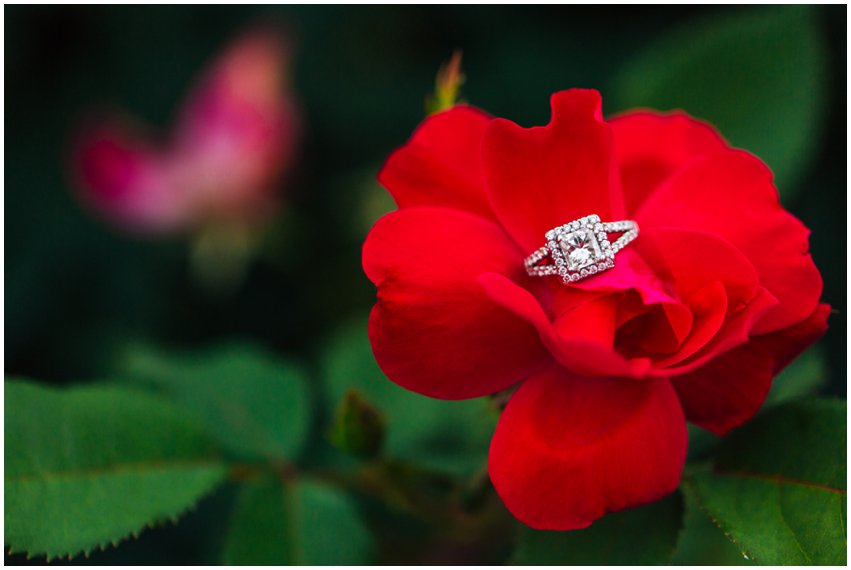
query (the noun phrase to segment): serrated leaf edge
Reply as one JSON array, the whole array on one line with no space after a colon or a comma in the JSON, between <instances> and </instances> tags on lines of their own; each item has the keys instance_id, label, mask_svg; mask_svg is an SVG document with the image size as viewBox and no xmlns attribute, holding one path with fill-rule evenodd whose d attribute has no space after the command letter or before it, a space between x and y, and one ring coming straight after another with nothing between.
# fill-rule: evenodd
<instances>
[{"instance_id":1,"label":"serrated leaf edge","mask_svg":"<svg viewBox=\"0 0 851 570\"><path fill-rule=\"evenodd\" d=\"M139 527L114 540L94 545L88 549L82 549L72 552L63 552L56 554L52 554L44 552L29 552L24 549L18 549L12 544L6 544L8 555L24 554L28 561L38 557L44 556L47 563L59 559L65 558L69 561L82 554L88 559L94 550L99 549L102 553L111 547L116 548L123 542L132 538L137 540L143 531L153 529L168 522L176 525L183 516L191 511L195 511L198 505L218 487L223 483L228 472L224 465L222 465L222 476L216 480L212 480L208 487L198 494L197 498L184 508L176 513L144 523Z\"/></svg>"},{"instance_id":2,"label":"serrated leaf edge","mask_svg":"<svg viewBox=\"0 0 851 570\"><path fill-rule=\"evenodd\" d=\"M747 551L734 537L730 531L726 529L724 525L711 514L704 504L701 496L693 482L691 477L685 477L684 482L694 496L695 502L698 507L709 519L737 549L744 558L758 563L757 558Z\"/></svg>"}]
</instances>

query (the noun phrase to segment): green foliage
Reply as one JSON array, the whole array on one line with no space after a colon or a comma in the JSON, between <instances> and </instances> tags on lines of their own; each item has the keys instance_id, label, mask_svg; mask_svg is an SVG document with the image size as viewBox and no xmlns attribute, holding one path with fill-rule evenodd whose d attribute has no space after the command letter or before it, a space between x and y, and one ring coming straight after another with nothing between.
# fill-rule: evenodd
<instances>
[{"instance_id":1,"label":"green foliage","mask_svg":"<svg viewBox=\"0 0 851 570\"><path fill-rule=\"evenodd\" d=\"M332 443L340 449L355 456L367 459L377 456L381 450L385 435L385 420L379 411L362 397L355 389L346 392L336 412L334 421L329 436Z\"/></svg>"},{"instance_id":2,"label":"green foliage","mask_svg":"<svg viewBox=\"0 0 851 570\"><path fill-rule=\"evenodd\" d=\"M684 492L686 509L683 527L678 540L676 549L671 560L672 565L703 566L753 565L753 562L744 557L736 546L698 505L690 491L685 487Z\"/></svg>"},{"instance_id":3,"label":"green foliage","mask_svg":"<svg viewBox=\"0 0 851 570\"><path fill-rule=\"evenodd\" d=\"M820 346L816 345L806 351L785 368L774 380L766 401L765 406L778 404L816 394L820 388L824 386L827 375L824 353Z\"/></svg>"},{"instance_id":4,"label":"green foliage","mask_svg":"<svg viewBox=\"0 0 851 570\"><path fill-rule=\"evenodd\" d=\"M701 22L687 25L663 36L631 62L614 82L614 94L620 108L644 106L662 110L680 108L715 125L732 145L754 152L774 170L781 196L789 197L814 154L825 98L823 75L826 67L826 51L819 36L812 7L788 6L730 13Z\"/></svg>"},{"instance_id":5,"label":"green foliage","mask_svg":"<svg viewBox=\"0 0 851 570\"><path fill-rule=\"evenodd\" d=\"M118 366L116 376L156 386L198 417L212 434L232 453L242 457L265 459L294 458L301 450L308 433L310 410L306 377L299 366L275 357L258 348L241 344L232 344L193 353L167 354L136 346L126 351Z\"/></svg>"},{"instance_id":6,"label":"green foliage","mask_svg":"<svg viewBox=\"0 0 851 570\"><path fill-rule=\"evenodd\" d=\"M537 531L521 525L517 549L511 562L516 565L656 565L669 563L682 525L683 503L679 493L675 493L657 502L638 508L607 515L586 529L565 532Z\"/></svg>"},{"instance_id":7,"label":"green foliage","mask_svg":"<svg viewBox=\"0 0 851 570\"><path fill-rule=\"evenodd\" d=\"M43 387L20 380L5 381L5 541L11 551L53 557L74 555L113 544L151 524L176 518L223 479L227 472L200 426L169 403L136 390L112 386L88 386L64 390Z\"/></svg>"},{"instance_id":8,"label":"green foliage","mask_svg":"<svg viewBox=\"0 0 851 570\"><path fill-rule=\"evenodd\" d=\"M712 470L694 473L686 483L700 505L738 546L747 557L761 564L811 564L844 565L846 561L846 405L844 401L817 400L783 405L770 410L723 441Z\"/></svg>"},{"instance_id":9,"label":"green foliage","mask_svg":"<svg viewBox=\"0 0 851 570\"><path fill-rule=\"evenodd\" d=\"M375 551L371 536L347 496L341 490L319 483L307 481L291 482L278 479L267 479L246 484L241 491L224 552L224 563L238 565L360 565L372 563Z\"/></svg>"},{"instance_id":10,"label":"green foliage","mask_svg":"<svg viewBox=\"0 0 851 570\"><path fill-rule=\"evenodd\" d=\"M384 447L386 454L394 459L409 460L423 467L454 474L470 475L485 463L490 440L495 426L495 414L490 413L487 400L445 401L428 398L405 390L387 379L376 364L367 335L366 319L357 319L342 329L326 345L323 361L323 373L328 399L336 407L350 388L354 387L369 401L377 405L386 419L387 435Z\"/></svg>"}]
</instances>

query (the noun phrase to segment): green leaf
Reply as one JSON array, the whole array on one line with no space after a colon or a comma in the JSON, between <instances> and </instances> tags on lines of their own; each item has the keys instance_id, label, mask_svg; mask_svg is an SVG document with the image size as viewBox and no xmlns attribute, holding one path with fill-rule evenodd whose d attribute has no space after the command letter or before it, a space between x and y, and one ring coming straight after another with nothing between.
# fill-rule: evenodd
<instances>
[{"instance_id":1,"label":"green leaf","mask_svg":"<svg viewBox=\"0 0 851 570\"><path fill-rule=\"evenodd\" d=\"M819 35L813 7L785 6L730 11L706 20L690 23L663 36L632 61L614 81L614 95L619 107L649 107L662 110L680 108L715 125L731 144L752 152L764 160L775 173L781 196L790 196L805 169L815 154L825 98L826 49Z\"/></svg>"},{"instance_id":2,"label":"green leaf","mask_svg":"<svg viewBox=\"0 0 851 570\"><path fill-rule=\"evenodd\" d=\"M844 565L846 560L846 405L843 401L815 400L787 404L771 409L724 440L720 447L712 470L698 472L687 478L687 485L701 506L736 544L747 557L761 564L803 564Z\"/></svg>"},{"instance_id":3,"label":"green leaf","mask_svg":"<svg viewBox=\"0 0 851 570\"><path fill-rule=\"evenodd\" d=\"M224 563L235 565L365 565L373 562L375 547L370 534L353 505L342 491L323 484L306 481L283 482L279 479L268 479L246 484L241 491L224 551Z\"/></svg>"},{"instance_id":4,"label":"green leaf","mask_svg":"<svg viewBox=\"0 0 851 570\"><path fill-rule=\"evenodd\" d=\"M820 346L816 345L809 349L796 359L775 378L767 398L765 406L774 405L816 394L820 388L824 386L827 376L827 369L824 354Z\"/></svg>"},{"instance_id":5,"label":"green leaf","mask_svg":"<svg viewBox=\"0 0 851 570\"><path fill-rule=\"evenodd\" d=\"M114 386L90 386L61 390L9 379L5 383L5 541L11 551L53 557L74 555L116 543L152 524L176 518L222 481L228 472L201 427L169 403L142 392Z\"/></svg>"},{"instance_id":6,"label":"green leaf","mask_svg":"<svg viewBox=\"0 0 851 570\"><path fill-rule=\"evenodd\" d=\"M305 374L297 365L280 359L256 347L242 344L231 344L191 353L168 354L137 346L126 351L115 373L120 377L156 386L198 417L215 437L232 453L240 457L265 459L294 458L301 450L308 433L310 414L310 405Z\"/></svg>"},{"instance_id":7,"label":"green leaf","mask_svg":"<svg viewBox=\"0 0 851 570\"><path fill-rule=\"evenodd\" d=\"M607 515L586 529L565 532L537 531L521 525L517 549L510 563L517 565L651 565L668 564L675 547L683 516L683 503L679 493L675 493L657 502L638 508Z\"/></svg>"},{"instance_id":8,"label":"green leaf","mask_svg":"<svg viewBox=\"0 0 851 570\"><path fill-rule=\"evenodd\" d=\"M684 492L686 508L683 529L679 537L676 549L671 561L672 565L703 566L753 565L753 562L744 557L736 546L698 505L690 490L685 487Z\"/></svg>"},{"instance_id":9,"label":"green leaf","mask_svg":"<svg viewBox=\"0 0 851 570\"><path fill-rule=\"evenodd\" d=\"M486 399L459 401L447 401L428 398L403 389L385 377L376 363L368 340L366 319L357 319L340 330L327 344L322 361L325 388L331 405L337 406L350 388L355 388L385 416L387 433L384 448L387 455L395 459L412 461L424 467L451 474L470 475L485 463L490 441L497 417L490 410Z\"/></svg>"}]
</instances>

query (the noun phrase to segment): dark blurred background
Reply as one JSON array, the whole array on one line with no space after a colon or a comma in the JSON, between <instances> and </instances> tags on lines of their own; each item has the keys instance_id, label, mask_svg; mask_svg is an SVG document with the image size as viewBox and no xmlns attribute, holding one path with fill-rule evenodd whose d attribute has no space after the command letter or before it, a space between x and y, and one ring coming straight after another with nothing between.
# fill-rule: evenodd
<instances>
[{"instance_id":1,"label":"dark blurred background","mask_svg":"<svg viewBox=\"0 0 851 570\"><path fill-rule=\"evenodd\" d=\"M464 100L526 126L548 122L550 93L574 86L599 88L607 114L659 100L659 106L681 106L676 94L655 89L690 63L683 59L712 22L770 16L776 7L544 7L484 6L92 7L6 6L5 11L6 84L5 99L5 372L59 384L98 378L106 373L112 348L129 339L144 339L175 348L199 347L233 337L249 339L282 354L310 360L329 331L370 309L375 292L360 270L360 247L371 222L391 205L373 180L388 152L405 141L424 115L424 97L433 90L435 73L457 48L463 50ZM251 265L243 285L228 295L214 295L197 286L190 273L186 244L178 240L149 240L123 235L82 209L71 192L68 171L70 138L82 118L94 108L122 108L165 132L188 87L208 61L247 26L272 22L286 30L296 43L293 83L307 126L297 165L282 184L286 211L275 224L273 247ZM781 83L726 102L731 106L756 100L755 114L802 126L789 136L804 136L780 150L774 148L783 130L755 132L747 117L717 117L716 124L733 142L760 154L760 136L778 174L784 204L812 229L811 250L826 282L823 298L835 308L830 330L822 342L827 394L846 394L846 6L793 9L775 27L778 35L804 33L813 53L762 50L753 65L773 69L792 85ZM227 499L216 497L178 526L153 531L91 561L114 563L179 563L203 560L203 536L217 536L216 503ZM689 98L735 91L748 77L722 73L725 81L682 92ZM696 102L688 111L712 120L713 102Z\"/></svg>"}]
</instances>

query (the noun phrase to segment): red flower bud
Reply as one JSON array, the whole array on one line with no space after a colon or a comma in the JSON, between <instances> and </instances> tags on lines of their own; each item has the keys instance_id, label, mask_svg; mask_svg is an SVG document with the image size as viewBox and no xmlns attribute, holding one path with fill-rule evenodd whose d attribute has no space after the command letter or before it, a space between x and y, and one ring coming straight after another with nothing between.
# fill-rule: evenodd
<instances>
[{"instance_id":1,"label":"red flower bud","mask_svg":"<svg viewBox=\"0 0 851 570\"><path fill-rule=\"evenodd\" d=\"M74 167L81 198L102 216L123 229L148 234L160 234L187 231L206 224L228 223L249 224L263 221L275 211L280 201L277 185L281 175L291 164L299 131L299 116L287 83L290 56L288 46L273 33L256 31L242 37L206 70L185 101L167 144L154 145L124 118L113 118L87 129L77 143L74 156Z\"/></svg>"}]
</instances>

